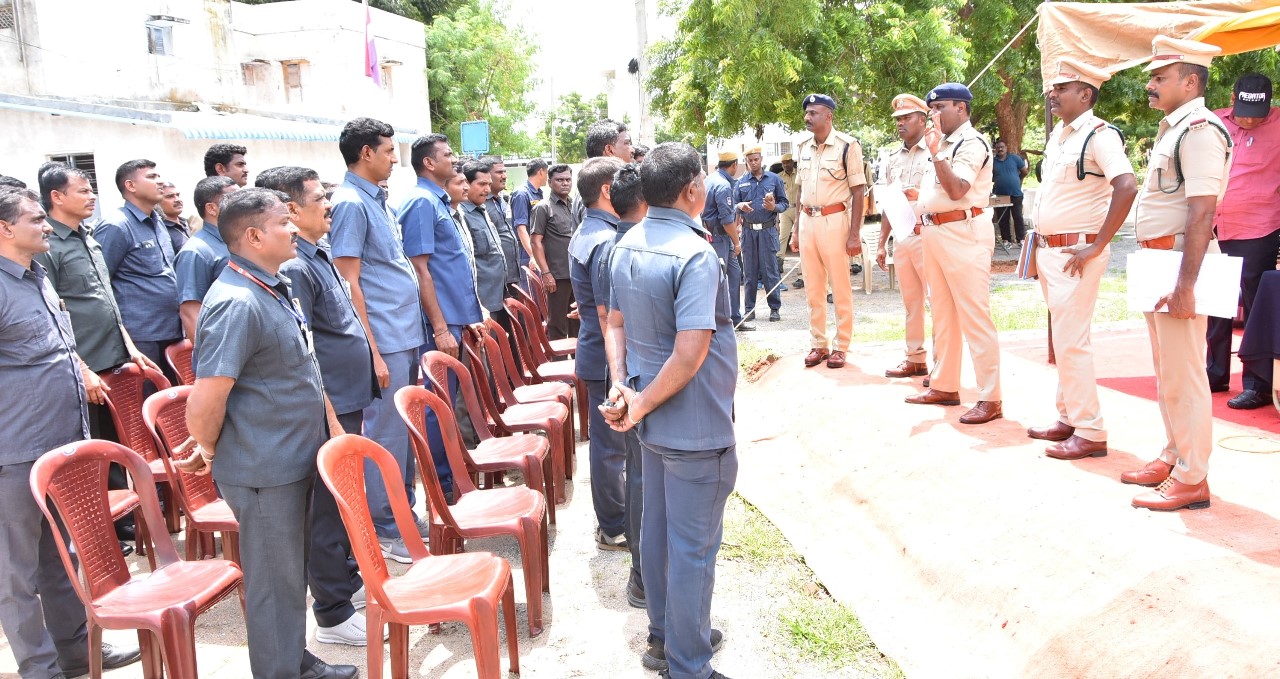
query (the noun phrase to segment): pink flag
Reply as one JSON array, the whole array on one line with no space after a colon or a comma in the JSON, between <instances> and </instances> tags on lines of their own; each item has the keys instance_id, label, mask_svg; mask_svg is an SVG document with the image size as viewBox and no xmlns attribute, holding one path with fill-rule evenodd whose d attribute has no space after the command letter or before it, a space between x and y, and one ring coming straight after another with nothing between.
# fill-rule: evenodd
<instances>
[{"instance_id":1,"label":"pink flag","mask_svg":"<svg viewBox=\"0 0 1280 679\"><path fill-rule=\"evenodd\" d=\"M375 40L371 28L372 20L368 0L364 0L365 18L365 73L378 87L382 87L381 70Z\"/></svg>"}]
</instances>

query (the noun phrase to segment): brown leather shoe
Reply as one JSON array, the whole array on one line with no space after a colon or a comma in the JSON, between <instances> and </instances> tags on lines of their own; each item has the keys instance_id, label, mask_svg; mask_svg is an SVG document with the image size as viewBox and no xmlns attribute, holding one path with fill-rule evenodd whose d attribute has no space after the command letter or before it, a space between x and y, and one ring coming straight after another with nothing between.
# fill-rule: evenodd
<instances>
[{"instance_id":1,"label":"brown leather shoe","mask_svg":"<svg viewBox=\"0 0 1280 679\"><path fill-rule=\"evenodd\" d=\"M896 367L885 371L885 376L891 378L901 378L928 375L928 366L924 363L918 363L906 360Z\"/></svg>"},{"instance_id":2,"label":"brown leather shoe","mask_svg":"<svg viewBox=\"0 0 1280 679\"><path fill-rule=\"evenodd\" d=\"M1107 444L1104 440L1100 442L1088 440L1078 436L1073 435L1064 441L1046 448L1046 455L1052 458L1062 460L1077 460L1089 457L1102 457L1108 454Z\"/></svg>"},{"instance_id":3,"label":"brown leather shoe","mask_svg":"<svg viewBox=\"0 0 1280 679\"><path fill-rule=\"evenodd\" d=\"M979 401L972 409L960 417L959 421L963 424L983 424L999 418L1003 417L1001 401Z\"/></svg>"},{"instance_id":4,"label":"brown leather shoe","mask_svg":"<svg viewBox=\"0 0 1280 679\"><path fill-rule=\"evenodd\" d=\"M955 406L960 405L959 395L958 392L945 392L932 389L928 389L926 392L905 398L905 402L912 404L927 404L934 405Z\"/></svg>"},{"instance_id":5,"label":"brown leather shoe","mask_svg":"<svg viewBox=\"0 0 1280 679\"><path fill-rule=\"evenodd\" d=\"M1182 509L1202 509L1210 506L1210 492L1206 479L1195 485L1183 484L1170 476L1154 490L1137 496L1132 501L1132 506L1136 508L1144 508L1155 511L1172 511Z\"/></svg>"},{"instance_id":6,"label":"brown leather shoe","mask_svg":"<svg viewBox=\"0 0 1280 679\"><path fill-rule=\"evenodd\" d=\"M805 366L808 367L813 367L825 361L829 355L829 351L826 349L814 348L809 353L804 360Z\"/></svg>"},{"instance_id":7,"label":"brown leather shoe","mask_svg":"<svg viewBox=\"0 0 1280 679\"><path fill-rule=\"evenodd\" d=\"M834 351L827 357L827 367L833 369L843 368L846 364L846 353L843 351Z\"/></svg>"},{"instance_id":8,"label":"brown leather shoe","mask_svg":"<svg viewBox=\"0 0 1280 679\"><path fill-rule=\"evenodd\" d=\"M1122 483L1151 487L1159 485L1169 477L1173 466L1157 458L1139 470L1122 473L1120 479Z\"/></svg>"},{"instance_id":9,"label":"brown leather shoe","mask_svg":"<svg viewBox=\"0 0 1280 679\"><path fill-rule=\"evenodd\" d=\"M1027 434L1030 438L1051 441L1065 441L1074 434L1074 428L1060 421L1051 426L1042 428L1034 427L1027 429Z\"/></svg>"}]
</instances>

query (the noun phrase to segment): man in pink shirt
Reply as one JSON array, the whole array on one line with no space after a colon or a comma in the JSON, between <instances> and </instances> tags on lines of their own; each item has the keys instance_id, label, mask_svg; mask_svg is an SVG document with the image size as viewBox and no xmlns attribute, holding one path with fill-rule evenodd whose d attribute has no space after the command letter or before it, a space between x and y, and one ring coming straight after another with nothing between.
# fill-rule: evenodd
<instances>
[{"instance_id":1,"label":"man in pink shirt","mask_svg":"<svg viewBox=\"0 0 1280 679\"><path fill-rule=\"evenodd\" d=\"M1225 195L1218 204L1214 219L1215 231L1222 253L1243 258L1241 286L1245 315L1249 315L1263 272L1275 269L1280 245L1280 213L1275 207L1280 188L1280 109L1271 108L1272 82L1265 75L1249 72L1236 81L1232 98L1233 106L1215 112L1223 122L1232 140L1234 156ZM1231 371L1232 319L1209 317L1207 333L1207 371L1211 392L1228 391ZM1238 409L1251 409L1271 404L1269 381L1246 370L1243 379L1243 392L1229 401L1228 406Z\"/></svg>"}]
</instances>

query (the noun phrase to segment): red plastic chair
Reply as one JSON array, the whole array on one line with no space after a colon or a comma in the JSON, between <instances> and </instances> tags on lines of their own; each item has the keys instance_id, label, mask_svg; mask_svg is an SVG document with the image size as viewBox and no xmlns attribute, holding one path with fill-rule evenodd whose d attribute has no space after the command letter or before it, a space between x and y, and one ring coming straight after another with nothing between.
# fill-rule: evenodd
<instances>
[{"instance_id":1,"label":"red plastic chair","mask_svg":"<svg viewBox=\"0 0 1280 679\"><path fill-rule=\"evenodd\" d=\"M469 331L465 337L463 347L469 361L475 387L480 394L487 413L493 413L488 419L497 436L507 436L516 432L529 431L531 427L543 428L546 416L550 414L545 408L531 407L543 404L553 404L563 408L564 416L563 421L565 444L560 451L565 455L556 467L562 470L573 463L573 419L570 415L571 393L563 383L546 383L525 388L522 395L512 388L503 363L498 339L488 333ZM558 501L565 501L563 475L557 478ZM496 392L481 388L481 377L496 387ZM552 523L555 523L553 508Z\"/></svg>"},{"instance_id":2,"label":"red plastic chair","mask_svg":"<svg viewBox=\"0 0 1280 679\"><path fill-rule=\"evenodd\" d=\"M481 414L484 426L490 428L490 435L505 437L518 433L546 432L551 448L548 490L549 509L554 517L554 503L565 501L564 460L572 460L573 443L569 410L556 401L525 404L514 404L501 411L494 402L492 392L487 387L481 388L477 380L484 376L483 372L468 369L456 359L437 351L430 351L422 356L422 371L438 396L448 400L447 384L450 373L457 381L469 414Z\"/></svg>"},{"instance_id":3,"label":"red plastic chair","mask_svg":"<svg viewBox=\"0 0 1280 679\"><path fill-rule=\"evenodd\" d=\"M148 461L152 474L160 485L166 527L169 533L176 533L182 528L178 504L175 500L171 482L149 430L142 417L142 408L146 386L148 382L157 390L168 389L171 385L161 372L151 369L143 369L131 361L100 375L110 389L108 404L120 442ZM138 524L138 531L146 531L146 525ZM140 547L146 540L138 540Z\"/></svg>"},{"instance_id":4,"label":"red plastic chair","mask_svg":"<svg viewBox=\"0 0 1280 679\"><path fill-rule=\"evenodd\" d=\"M449 405L430 390L410 385L395 393L395 403L402 419L406 422L431 509L430 545L435 554L453 554L462 552L464 539L509 535L518 541L524 571L530 636L540 635L543 625L542 593L550 591L549 581L547 503L544 494L527 487L517 486L478 490L467 474L456 423ZM455 504L447 504L425 435L425 408L430 408L439 422L450 467L453 473ZM397 515L397 525L406 531L412 523L406 524Z\"/></svg>"},{"instance_id":5,"label":"red plastic chair","mask_svg":"<svg viewBox=\"0 0 1280 679\"><path fill-rule=\"evenodd\" d=\"M574 389L577 401L579 428L579 438L584 441L589 439L589 408L586 383L576 377L576 364L574 360L550 361L535 341L530 340L531 333L537 332L538 321L528 306L515 299L508 298L503 301L512 322L516 337L516 347L520 354L519 358L525 369L522 377L534 383L551 382L562 382L568 384ZM572 470L565 468L571 474Z\"/></svg>"},{"instance_id":6,"label":"red plastic chair","mask_svg":"<svg viewBox=\"0 0 1280 679\"><path fill-rule=\"evenodd\" d=\"M188 338L167 346L165 350L166 361L177 376L181 384L188 385L193 385L195 380L195 374L193 362L193 343Z\"/></svg>"},{"instance_id":7,"label":"red plastic chair","mask_svg":"<svg viewBox=\"0 0 1280 679\"><path fill-rule=\"evenodd\" d=\"M506 376L509 389L516 402L559 401L569 408L573 407L574 390L571 386L562 382L546 382L535 384L526 381L523 373L512 351L510 336L500 324L492 319L486 319L485 324L486 331L499 342L498 356L489 353L491 365L496 361L501 361L503 368L502 373ZM510 403L501 388L498 395L503 405Z\"/></svg>"},{"instance_id":8,"label":"red plastic chair","mask_svg":"<svg viewBox=\"0 0 1280 679\"><path fill-rule=\"evenodd\" d=\"M577 337L568 337L554 340L550 340L546 332L549 313L546 289L540 278L535 277L531 286L536 294L532 295L519 287L513 290L514 295L533 312L538 322L537 326L539 333L537 340L545 354L553 358L573 357L576 351L577 343Z\"/></svg>"},{"instance_id":9,"label":"red plastic chair","mask_svg":"<svg viewBox=\"0 0 1280 679\"><path fill-rule=\"evenodd\" d=\"M510 673L519 674L519 667L513 580L509 562L490 553L477 553L433 556L421 542L410 510L398 466L389 453L375 442L349 433L326 442L318 454L319 475L334 496L369 595L365 612L371 639L390 624L391 674L398 679L408 677L408 626L458 621L470 628L478 676L482 679L500 679L498 612L500 600L505 620ZM413 563L404 575L392 579L382 554L367 504L365 462L371 460L380 470L400 534L411 537L405 543ZM383 645L370 643L367 648L369 679L381 679L383 669Z\"/></svg>"},{"instance_id":10,"label":"red plastic chair","mask_svg":"<svg viewBox=\"0 0 1280 679\"><path fill-rule=\"evenodd\" d=\"M160 391L147 398L142 411L143 418L158 448L163 451L162 458L163 464L171 478L177 480L177 497L187 518L186 559L211 558L214 554L213 534L221 532L225 557L240 564L238 544L238 522L227 503L219 497L211 475L198 475L180 471L173 464L173 451L189 439L186 421L187 400L193 387L183 385Z\"/></svg>"},{"instance_id":11,"label":"red plastic chair","mask_svg":"<svg viewBox=\"0 0 1280 679\"><path fill-rule=\"evenodd\" d=\"M158 531L149 535L157 566L152 573L132 577L118 546L108 509L106 491L108 467L112 462L123 465L134 482L146 520L154 526L162 523L154 479L147 462L134 452L114 442L91 440L70 444L46 453L34 465L30 485L36 502L51 525L64 525L83 570L83 580L61 530L52 530L65 570L87 611L90 677L102 677L102 629L137 629L143 660L143 675L149 679L161 677L166 666L171 677L182 679L198 677L194 634L196 617L227 597L243 580L239 566L227 560L185 561L179 558L170 536Z\"/></svg>"}]
</instances>

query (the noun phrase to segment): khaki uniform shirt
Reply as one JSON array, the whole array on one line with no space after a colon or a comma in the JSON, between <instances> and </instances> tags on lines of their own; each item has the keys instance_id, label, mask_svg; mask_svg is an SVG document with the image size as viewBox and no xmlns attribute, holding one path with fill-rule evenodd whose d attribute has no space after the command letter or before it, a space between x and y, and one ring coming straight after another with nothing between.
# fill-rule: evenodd
<instances>
[{"instance_id":1,"label":"khaki uniform shirt","mask_svg":"<svg viewBox=\"0 0 1280 679\"><path fill-rule=\"evenodd\" d=\"M778 176L782 179L785 191L790 203L789 208L782 214L790 214L794 216L798 209L798 192L797 194L799 172L798 169L794 172L789 174L784 171L778 173Z\"/></svg>"},{"instance_id":2,"label":"khaki uniform shirt","mask_svg":"<svg viewBox=\"0 0 1280 679\"><path fill-rule=\"evenodd\" d=\"M1073 233L1098 234L1108 213L1112 192L1111 181L1117 177L1134 173L1120 135L1095 116L1091 108L1066 126L1060 120L1051 132L1042 169L1042 181L1032 213L1036 232L1042 235ZM1082 181L1078 177L1079 163L1082 155L1085 175ZM1084 143L1090 132L1094 132L1086 149Z\"/></svg>"},{"instance_id":3,"label":"khaki uniform shirt","mask_svg":"<svg viewBox=\"0 0 1280 679\"><path fill-rule=\"evenodd\" d=\"M811 135L799 145L797 165L797 181L800 191L800 201L804 206L821 207L838 203L847 203L852 195L852 189L866 184L862 149L859 142L851 136L833 129L823 144L817 144Z\"/></svg>"},{"instance_id":4,"label":"khaki uniform shirt","mask_svg":"<svg viewBox=\"0 0 1280 679\"><path fill-rule=\"evenodd\" d=\"M918 206L919 214L932 214L976 207L986 209L989 204L993 181L993 171L990 144L967 120L963 125L944 139L940 145L937 157L950 165L955 175L969 183L969 191L956 200L951 199L941 185L936 175L934 163L930 162L921 184Z\"/></svg>"},{"instance_id":5,"label":"khaki uniform shirt","mask_svg":"<svg viewBox=\"0 0 1280 679\"><path fill-rule=\"evenodd\" d=\"M1138 197L1135 224L1136 238L1140 241L1184 233L1189 209L1187 198L1202 196L1215 196L1220 200L1226 189L1232 155L1224 136L1209 126L1223 124L1205 105L1204 98L1196 98L1180 107L1163 119L1150 154L1146 182ZM1180 185L1177 180L1174 159L1174 147L1183 130L1189 129L1182 141L1179 152L1184 180Z\"/></svg>"},{"instance_id":6,"label":"khaki uniform shirt","mask_svg":"<svg viewBox=\"0 0 1280 679\"><path fill-rule=\"evenodd\" d=\"M931 170L930 154L923 137L913 146L909 148L904 145L900 147L888 157L882 177L882 183L888 185L898 182L903 189L912 188L920 189L925 174ZM909 201L917 217L917 223L921 214L916 201Z\"/></svg>"}]
</instances>

